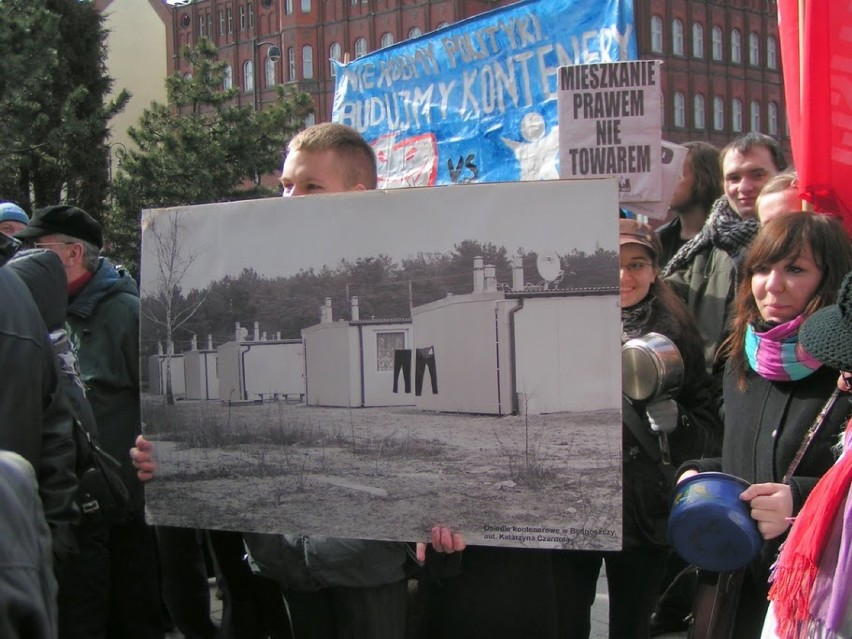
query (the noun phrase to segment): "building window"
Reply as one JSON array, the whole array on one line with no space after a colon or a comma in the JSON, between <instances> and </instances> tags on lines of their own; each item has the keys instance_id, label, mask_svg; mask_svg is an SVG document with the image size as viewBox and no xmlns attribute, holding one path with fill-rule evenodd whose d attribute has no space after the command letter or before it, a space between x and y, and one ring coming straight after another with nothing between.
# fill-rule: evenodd
<instances>
[{"instance_id":1,"label":"building window","mask_svg":"<svg viewBox=\"0 0 852 639\"><path fill-rule=\"evenodd\" d=\"M243 86L245 92L250 92L254 90L254 73L253 62L250 60L246 60L243 65Z\"/></svg>"},{"instance_id":2,"label":"building window","mask_svg":"<svg viewBox=\"0 0 852 639\"><path fill-rule=\"evenodd\" d=\"M761 128L760 115L760 103L757 101L750 101L750 130L755 132L759 132Z\"/></svg>"},{"instance_id":3,"label":"building window","mask_svg":"<svg viewBox=\"0 0 852 639\"><path fill-rule=\"evenodd\" d=\"M674 19L672 23L672 52L676 55L684 55L684 31L683 22L679 19Z\"/></svg>"},{"instance_id":4,"label":"building window","mask_svg":"<svg viewBox=\"0 0 852 639\"><path fill-rule=\"evenodd\" d=\"M249 29L254 29L254 11L253 4L249 3L247 7L248 9L248 23Z\"/></svg>"},{"instance_id":5,"label":"building window","mask_svg":"<svg viewBox=\"0 0 852 639\"><path fill-rule=\"evenodd\" d=\"M221 9L218 13L219 23L219 35L221 36L225 35L225 14Z\"/></svg>"},{"instance_id":6,"label":"building window","mask_svg":"<svg viewBox=\"0 0 852 639\"><path fill-rule=\"evenodd\" d=\"M232 35L233 31L233 16L231 7L226 9L227 27L227 33Z\"/></svg>"},{"instance_id":7,"label":"building window","mask_svg":"<svg viewBox=\"0 0 852 639\"><path fill-rule=\"evenodd\" d=\"M422 34L422 30L418 27L414 27L408 31L408 39L413 39L421 36Z\"/></svg>"},{"instance_id":8,"label":"building window","mask_svg":"<svg viewBox=\"0 0 852 639\"><path fill-rule=\"evenodd\" d=\"M445 21L440 23L439 23L436 28L436 30L441 29L442 29L449 26L449 23Z\"/></svg>"},{"instance_id":9,"label":"building window","mask_svg":"<svg viewBox=\"0 0 852 639\"><path fill-rule=\"evenodd\" d=\"M662 19L658 16L655 15L651 17L651 50L654 52L662 53L663 49L663 38Z\"/></svg>"},{"instance_id":10,"label":"building window","mask_svg":"<svg viewBox=\"0 0 852 639\"><path fill-rule=\"evenodd\" d=\"M309 127L314 125L316 122L316 118L314 114L313 113L309 113L305 118L304 123L305 121L305 127Z\"/></svg>"},{"instance_id":11,"label":"building window","mask_svg":"<svg viewBox=\"0 0 852 639\"><path fill-rule=\"evenodd\" d=\"M329 55L330 61L340 62L342 55L342 48L340 44L335 42L331 44L329 51ZM332 77L336 75L336 69L334 64L330 62L330 74Z\"/></svg>"},{"instance_id":12,"label":"building window","mask_svg":"<svg viewBox=\"0 0 852 639\"><path fill-rule=\"evenodd\" d=\"M723 33L721 28L717 26L714 26L711 33L712 45L712 58L716 61L723 61Z\"/></svg>"},{"instance_id":13,"label":"building window","mask_svg":"<svg viewBox=\"0 0 852 639\"><path fill-rule=\"evenodd\" d=\"M241 5L239 8L239 27L240 31L246 31L246 7Z\"/></svg>"},{"instance_id":14,"label":"building window","mask_svg":"<svg viewBox=\"0 0 852 639\"><path fill-rule=\"evenodd\" d=\"M294 10L293 5L293 0L286 0L285 5L285 14L289 15L293 14Z\"/></svg>"},{"instance_id":15,"label":"building window","mask_svg":"<svg viewBox=\"0 0 852 639\"><path fill-rule=\"evenodd\" d=\"M705 99L703 95L697 94L694 97L694 111L693 115L694 119L694 128L699 129L705 129Z\"/></svg>"},{"instance_id":16,"label":"building window","mask_svg":"<svg viewBox=\"0 0 852 639\"><path fill-rule=\"evenodd\" d=\"M731 62L738 64L742 62L742 48L741 35L739 30L733 29L731 33Z\"/></svg>"},{"instance_id":17,"label":"building window","mask_svg":"<svg viewBox=\"0 0 852 639\"><path fill-rule=\"evenodd\" d=\"M313 68L313 51L311 45L305 45L302 47L303 79L312 79L314 75Z\"/></svg>"},{"instance_id":18,"label":"building window","mask_svg":"<svg viewBox=\"0 0 852 639\"><path fill-rule=\"evenodd\" d=\"M367 52L367 44L366 39L362 37L357 39L355 43L355 59L365 56Z\"/></svg>"},{"instance_id":19,"label":"building window","mask_svg":"<svg viewBox=\"0 0 852 639\"><path fill-rule=\"evenodd\" d=\"M191 81L193 78L193 76L191 72L186 72L183 77L185 81Z\"/></svg>"},{"instance_id":20,"label":"building window","mask_svg":"<svg viewBox=\"0 0 852 639\"><path fill-rule=\"evenodd\" d=\"M289 47L287 51L288 57L288 80L292 82L292 81L296 81L296 60L295 51L293 47Z\"/></svg>"},{"instance_id":21,"label":"building window","mask_svg":"<svg viewBox=\"0 0 852 639\"><path fill-rule=\"evenodd\" d=\"M769 35L767 38L766 49L767 67L774 70L778 68L777 59L777 42L774 36Z\"/></svg>"},{"instance_id":22,"label":"building window","mask_svg":"<svg viewBox=\"0 0 852 639\"><path fill-rule=\"evenodd\" d=\"M300 4L300 8L302 13L310 13L311 11L311 0L301 0Z\"/></svg>"},{"instance_id":23,"label":"building window","mask_svg":"<svg viewBox=\"0 0 852 639\"><path fill-rule=\"evenodd\" d=\"M715 97L713 101L713 128L717 131L722 131L724 128L724 100L720 97Z\"/></svg>"},{"instance_id":24,"label":"building window","mask_svg":"<svg viewBox=\"0 0 852 639\"><path fill-rule=\"evenodd\" d=\"M759 66L760 62L759 57L760 48L759 39L758 34L753 32L749 36L749 64L752 66Z\"/></svg>"},{"instance_id":25,"label":"building window","mask_svg":"<svg viewBox=\"0 0 852 639\"><path fill-rule=\"evenodd\" d=\"M693 57L698 58L704 58L704 30L702 25L697 22L693 24L692 35L693 40L692 45Z\"/></svg>"},{"instance_id":26,"label":"building window","mask_svg":"<svg viewBox=\"0 0 852 639\"><path fill-rule=\"evenodd\" d=\"M223 90L227 91L233 88L233 71L231 65L227 65L224 67L223 82Z\"/></svg>"},{"instance_id":27,"label":"building window","mask_svg":"<svg viewBox=\"0 0 852 639\"><path fill-rule=\"evenodd\" d=\"M265 60L264 74L265 78L265 87L267 88L271 87L275 85L275 62L271 58L267 56Z\"/></svg>"},{"instance_id":28,"label":"building window","mask_svg":"<svg viewBox=\"0 0 852 639\"><path fill-rule=\"evenodd\" d=\"M386 332L376 332L376 349L377 353L376 362L376 372L393 372L394 368L395 351L405 349L405 333L402 331Z\"/></svg>"},{"instance_id":29,"label":"building window","mask_svg":"<svg viewBox=\"0 0 852 639\"><path fill-rule=\"evenodd\" d=\"M734 98L732 101L732 130L736 133L742 132L743 126L743 112L742 101L738 98Z\"/></svg>"},{"instance_id":30,"label":"building window","mask_svg":"<svg viewBox=\"0 0 852 639\"><path fill-rule=\"evenodd\" d=\"M666 102L665 98L665 94L661 90L660 97L660 102L661 106L660 111L661 119L660 123L663 128L666 126L665 114Z\"/></svg>"},{"instance_id":31,"label":"building window","mask_svg":"<svg viewBox=\"0 0 852 639\"><path fill-rule=\"evenodd\" d=\"M778 125L778 105L774 102L770 102L768 105L768 125L767 130L770 135L777 136L779 128Z\"/></svg>"},{"instance_id":32,"label":"building window","mask_svg":"<svg viewBox=\"0 0 852 639\"><path fill-rule=\"evenodd\" d=\"M685 127L685 102L684 95L681 91L674 94L674 126L679 127Z\"/></svg>"},{"instance_id":33,"label":"building window","mask_svg":"<svg viewBox=\"0 0 852 639\"><path fill-rule=\"evenodd\" d=\"M389 32L387 32L382 35L381 40L381 47L387 47L393 44L394 40L393 35Z\"/></svg>"}]
</instances>

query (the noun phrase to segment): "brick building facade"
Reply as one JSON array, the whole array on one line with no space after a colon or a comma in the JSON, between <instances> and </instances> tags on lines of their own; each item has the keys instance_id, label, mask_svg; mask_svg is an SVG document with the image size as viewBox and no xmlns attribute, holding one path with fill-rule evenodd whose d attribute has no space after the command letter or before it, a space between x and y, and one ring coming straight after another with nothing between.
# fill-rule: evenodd
<instances>
[{"instance_id":1,"label":"brick building facade","mask_svg":"<svg viewBox=\"0 0 852 639\"><path fill-rule=\"evenodd\" d=\"M176 51L205 35L215 42L230 69L227 82L241 88L240 103L261 105L274 96L273 85L292 82L313 98L317 121L328 121L331 114L335 80L329 59L353 59L386 45L419 35L510 2L501 0L197 0L173 7L169 49ZM663 60L663 137L678 142L700 138L721 146L740 133L756 129L777 137L788 150L789 140L786 123L775 0L635 0L635 22L639 53L642 58ZM172 71L187 72L179 56L172 57ZM281 59L275 62L269 55L274 46L280 49Z\"/></svg>"}]
</instances>

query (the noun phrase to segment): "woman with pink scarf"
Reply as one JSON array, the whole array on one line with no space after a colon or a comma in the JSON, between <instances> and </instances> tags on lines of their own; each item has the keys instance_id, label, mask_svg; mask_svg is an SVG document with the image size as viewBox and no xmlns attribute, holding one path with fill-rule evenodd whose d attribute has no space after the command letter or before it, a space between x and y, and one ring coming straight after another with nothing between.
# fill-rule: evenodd
<instances>
[{"instance_id":1,"label":"woman with pink scarf","mask_svg":"<svg viewBox=\"0 0 852 639\"><path fill-rule=\"evenodd\" d=\"M852 480L852 419L842 438L842 456L815 486L795 521L773 569L773 581L769 595L771 602L761 639L850 639L852 635ZM838 295L838 303L818 311L807 320L800 331L800 341L805 350L825 364L842 371L836 383L839 390L848 394L852 389L852 272L844 280Z\"/></svg>"}]
</instances>

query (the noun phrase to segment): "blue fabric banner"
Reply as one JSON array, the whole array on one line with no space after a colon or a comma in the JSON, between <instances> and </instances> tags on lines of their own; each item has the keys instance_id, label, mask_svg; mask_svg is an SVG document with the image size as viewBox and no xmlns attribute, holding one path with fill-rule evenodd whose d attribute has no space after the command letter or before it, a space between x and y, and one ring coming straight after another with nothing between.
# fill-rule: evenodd
<instances>
[{"instance_id":1,"label":"blue fabric banner","mask_svg":"<svg viewBox=\"0 0 852 639\"><path fill-rule=\"evenodd\" d=\"M525 0L366 55L347 64L336 64L337 79L332 120L355 128L372 144L379 162L379 188L459 183L558 178L557 71L560 66L637 59L632 0Z\"/></svg>"}]
</instances>

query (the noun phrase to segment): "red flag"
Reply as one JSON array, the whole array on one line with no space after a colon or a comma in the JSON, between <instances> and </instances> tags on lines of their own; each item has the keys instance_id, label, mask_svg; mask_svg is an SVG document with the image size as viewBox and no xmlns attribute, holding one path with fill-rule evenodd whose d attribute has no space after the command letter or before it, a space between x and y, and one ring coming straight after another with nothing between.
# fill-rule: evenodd
<instances>
[{"instance_id":1,"label":"red flag","mask_svg":"<svg viewBox=\"0 0 852 639\"><path fill-rule=\"evenodd\" d=\"M804 3L804 15L800 16L799 0L778 0L778 10L787 110L795 164L799 175L800 194L814 205L815 210L843 215L848 230L852 231L852 2L812 1Z\"/></svg>"}]
</instances>

